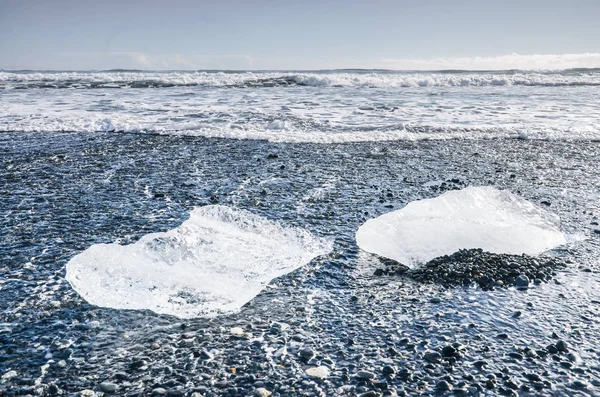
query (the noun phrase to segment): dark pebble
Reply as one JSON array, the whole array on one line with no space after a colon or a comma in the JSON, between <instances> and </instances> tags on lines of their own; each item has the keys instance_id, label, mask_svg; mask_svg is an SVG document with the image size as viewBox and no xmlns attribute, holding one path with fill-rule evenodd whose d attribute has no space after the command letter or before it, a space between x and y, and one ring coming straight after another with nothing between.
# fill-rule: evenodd
<instances>
[{"instance_id":1,"label":"dark pebble","mask_svg":"<svg viewBox=\"0 0 600 397\"><path fill-rule=\"evenodd\" d=\"M442 357L440 353L432 351L428 351L424 353L423 358L427 361L431 363L437 363L441 361Z\"/></svg>"},{"instance_id":2,"label":"dark pebble","mask_svg":"<svg viewBox=\"0 0 600 397\"><path fill-rule=\"evenodd\" d=\"M437 383L436 388L439 391L443 391L441 392L447 391L451 389L451 385L446 381L444 380L442 380Z\"/></svg>"}]
</instances>

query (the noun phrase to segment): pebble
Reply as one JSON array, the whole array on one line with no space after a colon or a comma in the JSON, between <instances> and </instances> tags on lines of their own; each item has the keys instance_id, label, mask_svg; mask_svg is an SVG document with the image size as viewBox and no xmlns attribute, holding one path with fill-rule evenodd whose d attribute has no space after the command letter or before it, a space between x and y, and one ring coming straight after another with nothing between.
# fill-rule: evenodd
<instances>
[{"instance_id":1,"label":"pebble","mask_svg":"<svg viewBox=\"0 0 600 397\"><path fill-rule=\"evenodd\" d=\"M162 388L159 387L152 390L152 396L161 396L166 395L167 392L166 389Z\"/></svg>"},{"instance_id":2,"label":"pebble","mask_svg":"<svg viewBox=\"0 0 600 397\"><path fill-rule=\"evenodd\" d=\"M244 331L242 328L238 327L235 327L230 329L230 334L233 336L237 337L241 337L244 335Z\"/></svg>"},{"instance_id":3,"label":"pebble","mask_svg":"<svg viewBox=\"0 0 600 397\"><path fill-rule=\"evenodd\" d=\"M368 391L361 394L360 393L360 397L380 397L381 395L380 393L373 391Z\"/></svg>"},{"instance_id":4,"label":"pebble","mask_svg":"<svg viewBox=\"0 0 600 397\"><path fill-rule=\"evenodd\" d=\"M206 350L202 350L199 354L199 357L203 360L207 360L205 361L212 360L214 358L212 354Z\"/></svg>"},{"instance_id":5,"label":"pebble","mask_svg":"<svg viewBox=\"0 0 600 397\"><path fill-rule=\"evenodd\" d=\"M6 381L11 379L17 376L19 374L14 370L10 370L3 374L1 378L4 381Z\"/></svg>"},{"instance_id":6,"label":"pebble","mask_svg":"<svg viewBox=\"0 0 600 397\"><path fill-rule=\"evenodd\" d=\"M375 374L369 371L364 370L360 370L356 373L356 377L360 379L369 380L374 378L375 376Z\"/></svg>"},{"instance_id":7,"label":"pebble","mask_svg":"<svg viewBox=\"0 0 600 397\"><path fill-rule=\"evenodd\" d=\"M299 350L298 354L302 359L309 360L313 357L315 356L315 352L310 348L308 347L306 347Z\"/></svg>"},{"instance_id":8,"label":"pebble","mask_svg":"<svg viewBox=\"0 0 600 397\"><path fill-rule=\"evenodd\" d=\"M457 352L456 348L451 345L447 345L442 348L442 354L446 357L454 357L457 353Z\"/></svg>"},{"instance_id":9,"label":"pebble","mask_svg":"<svg viewBox=\"0 0 600 397\"><path fill-rule=\"evenodd\" d=\"M319 366L317 367L311 367L306 369L305 374L308 376L316 378L325 379L330 375L330 370L328 367L324 366Z\"/></svg>"},{"instance_id":10,"label":"pebble","mask_svg":"<svg viewBox=\"0 0 600 397\"><path fill-rule=\"evenodd\" d=\"M272 392L266 389L261 387L254 390L254 395L257 397L268 397L272 395Z\"/></svg>"},{"instance_id":11,"label":"pebble","mask_svg":"<svg viewBox=\"0 0 600 397\"><path fill-rule=\"evenodd\" d=\"M566 353L567 352L569 351L568 346L568 344L563 340L559 340L555 345L557 351Z\"/></svg>"},{"instance_id":12,"label":"pebble","mask_svg":"<svg viewBox=\"0 0 600 397\"><path fill-rule=\"evenodd\" d=\"M447 391L451 389L451 385L445 380L441 380L436 385L436 389L439 391L443 391L441 392Z\"/></svg>"},{"instance_id":13,"label":"pebble","mask_svg":"<svg viewBox=\"0 0 600 397\"><path fill-rule=\"evenodd\" d=\"M118 389L118 385L114 383L110 382L102 382L101 384L100 382L99 389L103 392L108 394L112 394L116 393L117 389Z\"/></svg>"},{"instance_id":14,"label":"pebble","mask_svg":"<svg viewBox=\"0 0 600 397\"><path fill-rule=\"evenodd\" d=\"M442 359L442 357L440 353L433 351L426 351L423 356L423 358L427 361L431 363L437 363L441 361Z\"/></svg>"},{"instance_id":15,"label":"pebble","mask_svg":"<svg viewBox=\"0 0 600 397\"><path fill-rule=\"evenodd\" d=\"M574 380L569 386L575 389L581 389L588 388L588 386L589 386L587 382L580 380Z\"/></svg>"},{"instance_id":16,"label":"pebble","mask_svg":"<svg viewBox=\"0 0 600 397\"><path fill-rule=\"evenodd\" d=\"M57 385L53 384L49 384L48 387L48 393L51 395L55 395L59 393L60 391L59 387Z\"/></svg>"},{"instance_id":17,"label":"pebble","mask_svg":"<svg viewBox=\"0 0 600 397\"><path fill-rule=\"evenodd\" d=\"M515 284L514 282L515 287L519 288L520 289L526 289L529 287L530 281L529 277L526 276L526 275L520 274L515 280Z\"/></svg>"}]
</instances>

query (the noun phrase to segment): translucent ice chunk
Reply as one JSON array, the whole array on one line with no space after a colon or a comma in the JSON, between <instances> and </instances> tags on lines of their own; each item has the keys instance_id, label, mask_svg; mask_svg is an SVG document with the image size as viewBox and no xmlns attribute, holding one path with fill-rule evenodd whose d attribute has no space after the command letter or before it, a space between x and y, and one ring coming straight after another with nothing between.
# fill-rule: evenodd
<instances>
[{"instance_id":1,"label":"translucent ice chunk","mask_svg":"<svg viewBox=\"0 0 600 397\"><path fill-rule=\"evenodd\" d=\"M67 265L66 278L80 295L89 302L99 306L123 309L149 309L153 311L183 317L211 316L238 310L255 296L274 278L290 272L307 263L315 257L331 252L333 242L315 237L303 229L287 227L246 211L218 205L195 208L191 213L190 218L177 228L163 233L148 234L132 245L106 244L96 244L72 258Z\"/></svg>"},{"instance_id":2,"label":"translucent ice chunk","mask_svg":"<svg viewBox=\"0 0 600 397\"><path fill-rule=\"evenodd\" d=\"M385 214L370 220L361 225L356 234L357 243L361 249L412 266L419 263L424 263L436 257L451 254L460 249L477 248L496 253L536 255L565 243L565 236L559 230L559 217L536 206L530 202L507 191L498 190L491 187L469 187L465 189L447 192L436 198L411 202L402 209Z\"/></svg>"}]
</instances>

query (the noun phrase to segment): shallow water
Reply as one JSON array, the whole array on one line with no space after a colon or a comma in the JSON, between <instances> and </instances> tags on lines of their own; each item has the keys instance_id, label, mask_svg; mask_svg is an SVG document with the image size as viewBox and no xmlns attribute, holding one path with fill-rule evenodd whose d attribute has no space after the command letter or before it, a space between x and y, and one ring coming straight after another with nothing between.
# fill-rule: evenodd
<instances>
[{"instance_id":1,"label":"shallow water","mask_svg":"<svg viewBox=\"0 0 600 397\"><path fill-rule=\"evenodd\" d=\"M0 373L16 370L18 381L0 384L0 390L9 395L18 389L54 383L70 393L93 387L106 380L118 383L123 394L151 390L156 384L190 391L205 386L209 393L230 394L234 386L240 395L253 388L257 379L281 395L343 395L373 388L343 376L363 368L377 372L387 362L420 374L415 381L389 380L389 386L409 393L432 393L438 379L448 375L448 366L425 367L422 352L456 341L468 347L464 357L451 368L453 378L472 373L478 383L507 367L524 384L523 373L534 372L548 382L541 394L595 394L600 381L599 328L600 235L595 233L600 216L600 143L587 141L473 140L374 142L320 145L119 133L0 133L0 259ZM91 245L101 243L132 243L148 233L165 231L181 225L194 207L217 203L243 209L266 218L301 227L318 236L334 239L333 252L275 280L237 314L208 319L186 320L184 330L179 319L150 312L107 309L88 305L65 281L65 263ZM359 251L353 235L365 220L402 207L413 200L438 196L442 191L473 185L507 189L561 217L561 230L580 239L549 253L571 263L568 269L556 275L560 285L552 282L522 292L511 289L489 292L473 289L444 290L434 285L420 285L400 278L371 276L378 259ZM507 355L525 346L537 349L557 341L551 333L568 342L579 359L568 369L550 357L518 360ZM324 381L305 378L306 365L297 355L302 344L318 351L311 364L324 363L333 367L332 376ZM239 325L253 334L254 342L244 342L230 336L228 329ZM190 353L202 349L212 352L211 361ZM472 362L483 359L489 363L485 371L476 370ZM587 381L587 389L569 388L576 379ZM147 362L144 371L133 370L139 356ZM290 329L284 332L277 323L287 323ZM182 333L195 333L190 343ZM440 303L430 303L430 297L440 297ZM287 354L274 354L285 345ZM523 312L520 318L512 317L516 310ZM392 346L401 354L389 353ZM64 369L56 364L65 359Z\"/></svg>"},{"instance_id":2,"label":"shallow water","mask_svg":"<svg viewBox=\"0 0 600 397\"><path fill-rule=\"evenodd\" d=\"M281 142L316 142L327 143L461 138L474 139L515 138L566 140L579 139L600 140L600 70L591 69L550 72L414 72L356 71L223 73L215 72L0 72L0 131L53 132L128 132L174 134L241 139L257 139Z\"/></svg>"}]
</instances>

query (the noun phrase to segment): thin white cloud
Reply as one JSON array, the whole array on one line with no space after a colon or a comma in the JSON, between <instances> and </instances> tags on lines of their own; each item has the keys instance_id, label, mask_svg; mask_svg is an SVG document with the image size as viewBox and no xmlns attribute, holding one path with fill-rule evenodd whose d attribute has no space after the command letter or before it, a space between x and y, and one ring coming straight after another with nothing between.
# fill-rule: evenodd
<instances>
[{"instance_id":1,"label":"thin white cloud","mask_svg":"<svg viewBox=\"0 0 600 397\"><path fill-rule=\"evenodd\" d=\"M386 58L369 60L333 59L302 57L275 58L255 57L245 54L226 54L222 55L200 54L150 54L133 52L73 52L57 54L51 62L44 62L41 58L37 64L28 67L42 69L133 69L160 70L174 69L189 70L207 69L226 70L306 70L355 68L405 70L446 70L450 69L467 70L506 70L511 69L534 70L553 70L579 68L600 68L600 53L562 54L535 54L525 55L515 54L481 57L410 58Z\"/></svg>"},{"instance_id":2,"label":"thin white cloud","mask_svg":"<svg viewBox=\"0 0 600 397\"><path fill-rule=\"evenodd\" d=\"M448 69L471 70L506 70L511 69L534 70L554 70L578 68L600 68L600 53L585 53L581 54L540 54L524 55L514 54L486 57L464 57L424 59L384 59L368 62L368 68L377 68L407 70L441 70Z\"/></svg>"}]
</instances>

